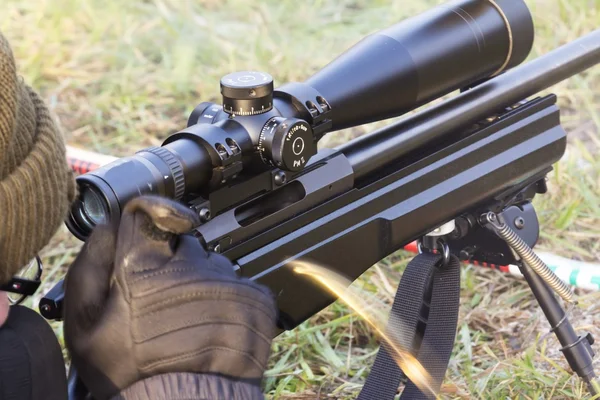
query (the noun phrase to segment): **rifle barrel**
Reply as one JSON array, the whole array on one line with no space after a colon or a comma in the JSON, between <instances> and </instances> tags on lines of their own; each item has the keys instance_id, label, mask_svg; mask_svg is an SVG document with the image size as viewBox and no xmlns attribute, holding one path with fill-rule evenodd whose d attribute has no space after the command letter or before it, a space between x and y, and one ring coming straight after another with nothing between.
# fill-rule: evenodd
<instances>
[{"instance_id":1,"label":"rifle barrel","mask_svg":"<svg viewBox=\"0 0 600 400\"><path fill-rule=\"evenodd\" d=\"M397 162L401 157L418 148L424 146L484 119L494 113L548 88L553 85L600 63L600 29L599 29L523 65L509 71L441 103L370 134L355 139L337 148L346 155L352 165L356 180L360 179L393 162Z\"/></svg>"}]
</instances>

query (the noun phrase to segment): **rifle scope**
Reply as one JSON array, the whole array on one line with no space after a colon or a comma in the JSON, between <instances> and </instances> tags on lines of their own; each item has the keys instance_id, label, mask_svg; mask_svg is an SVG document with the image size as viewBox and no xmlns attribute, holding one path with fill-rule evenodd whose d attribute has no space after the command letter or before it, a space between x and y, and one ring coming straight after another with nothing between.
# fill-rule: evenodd
<instances>
[{"instance_id":1,"label":"rifle scope","mask_svg":"<svg viewBox=\"0 0 600 400\"><path fill-rule=\"evenodd\" d=\"M140 151L134 156L121 159L77 178L81 196L73 205L67 224L72 233L80 239L85 239L96 224L118 220L125 204L134 197L144 194L155 194L179 200L206 194L217 187L273 167L292 172L299 172L317 151L316 143L325 133L401 115L455 90L467 88L499 74L525 60L533 44L533 21L523 0L453 0L365 38L303 83L289 83L274 91L272 78L267 74L258 72L243 72L227 75L221 81L222 105L202 103L191 113L187 128L170 136L161 146Z\"/></svg>"}]
</instances>

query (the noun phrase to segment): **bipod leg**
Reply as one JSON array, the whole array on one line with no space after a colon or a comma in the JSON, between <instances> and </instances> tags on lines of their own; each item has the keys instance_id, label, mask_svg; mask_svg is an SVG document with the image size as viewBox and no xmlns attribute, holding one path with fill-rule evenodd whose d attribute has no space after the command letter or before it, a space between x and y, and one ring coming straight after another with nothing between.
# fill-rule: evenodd
<instances>
[{"instance_id":1,"label":"bipod leg","mask_svg":"<svg viewBox=\"0 0 600 400\"><path fill-rule=\"evenodd\" d=\"M566 358L571 369L577 373L588 386L589 390L592 395L596 395L600 393L600 388L593 369L593 359L594 353L591 346L594 341L590 333L582 336L577 335L567 316L565 311L560 304L552 291L540 276L535 273L526 263L520 262L519 267L550 324L562 347L561 350Z\"/></svg>"}]
</instances>

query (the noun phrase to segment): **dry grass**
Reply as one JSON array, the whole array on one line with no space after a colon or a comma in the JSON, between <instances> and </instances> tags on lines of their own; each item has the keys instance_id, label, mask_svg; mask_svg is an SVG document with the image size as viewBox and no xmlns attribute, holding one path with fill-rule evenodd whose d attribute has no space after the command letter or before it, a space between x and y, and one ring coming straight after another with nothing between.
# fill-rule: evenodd
<instances>
[{"instance_id":1,"label":"dry grass","mask_svg":"<svg viewBox=\"0 0 600 400\"><path fill-rule=\"evenodd\" d=\"M189 111L202 100L217 100L219 76L243 68L269 71L279 83L302 80L366 34L440 2L435 0L403 2L389 0L285 1L204 0L200 2L169 0L3 0L0 29L11 41L24 79L41 92L57 115L70 143L109 154L124 155L159 141L185 124ZM524 283L492 271L464 268L462 283L462 303L458 336L442 398L538 399L587 398L579 380L572 378L543 317ZM551 192L536 200L543 229L540 247L571 258L600 260L600 157L600 71L598 67L553 88L560 96L564 124L570 135L569 152L551 175ZM377 342L363 322L337 302L293 331L282 335L274 342L272 362L265 388L270 397L292 399L353 398L360 389L377 348ZM600 26L600 0L529 0L529 4L535 16L537 37L533 55L538 55ZM408 256L400 251L379 263L354 284L388 303ZM78 251L79 243L62 230L42 254L48 271L47 283L58 279ZM580 293L580 305L572 317L576 329L593 331L600 338L600 293ZM363 128L340 132L327 138L330 146L367 131Z\"/></svg>"}]
</instances>

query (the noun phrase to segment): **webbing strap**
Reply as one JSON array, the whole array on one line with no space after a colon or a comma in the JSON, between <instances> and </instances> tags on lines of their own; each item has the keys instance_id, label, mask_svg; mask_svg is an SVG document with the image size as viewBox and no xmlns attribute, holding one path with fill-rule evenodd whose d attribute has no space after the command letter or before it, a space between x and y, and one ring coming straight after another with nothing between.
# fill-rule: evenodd
<instances>
[{"instance_id":1,"label":"webbing strap","mask_svg":"<svg viewBox=\"0 0 600 400\"><path fill-rule=\"evenodd\" d=\"M441 256L429 253L423 253L415 257L408 265L399 284L392 307L387 328L387 333L397 347L414 354L422 365L430 374L432 379L431 386L437 393L440 389L452 351L456 333L460 293L460 267L458 259L452 255L447 266L440 270L435 267ZM404 375L392 356L394 353L387 342L382 342L374 364L362 390L357 400L393 400L396 394L401 380ZM431 284L430 311L420 348L414 348L415 336L425 296ZM433 398L432 394L424 394L409 380L401 397L402 400L427 399Z\"/></svg>"}]
</instances>

